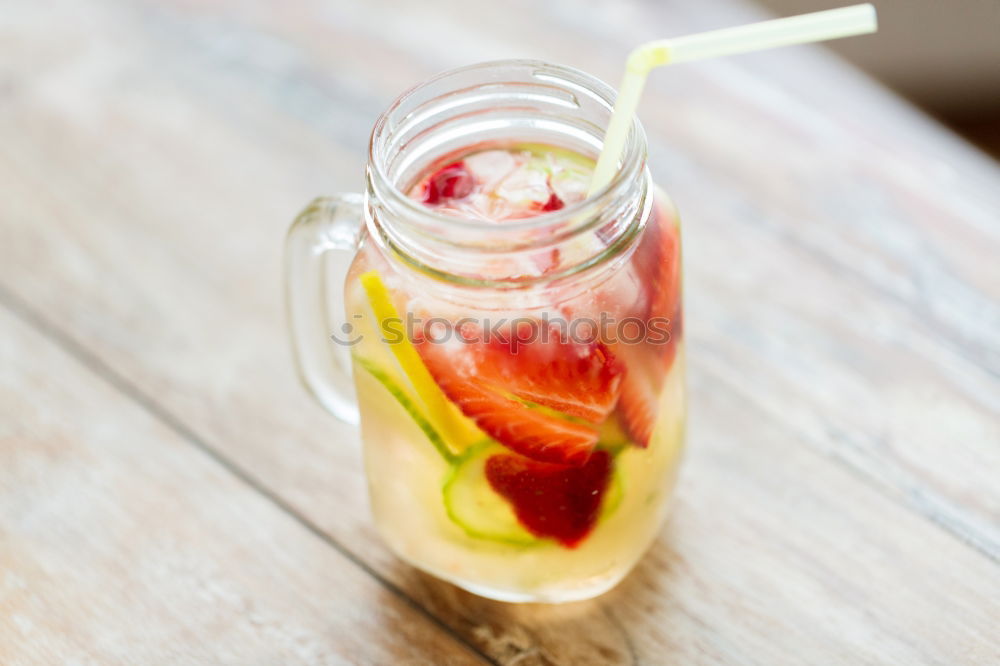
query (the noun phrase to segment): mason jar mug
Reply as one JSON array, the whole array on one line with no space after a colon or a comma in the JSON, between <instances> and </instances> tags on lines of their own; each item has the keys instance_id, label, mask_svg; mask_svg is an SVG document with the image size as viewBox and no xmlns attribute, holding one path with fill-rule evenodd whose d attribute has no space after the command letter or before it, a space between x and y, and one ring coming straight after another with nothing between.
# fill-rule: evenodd
<instances>
[{"instance_id":1,"label":"mason jar mug","mask_svg":"<svg viewBox=\"0 0 1000 666\"><path fill-rule=\"evenodd\" d=\"M402 94L376 122L371 139L365 192L317 199L294 221L286 245L286 276L290 327L300 376L317 399L340 419L359 421L370 500L376 526L387 544L410 564L478 594L507 601L561 602L595 596L613 586L633 567L659 531L672 492L683 445L685 410L679 221L669 198L650 181L643 129L635 120L612 182L588 196L540 199L529 213L503 217L441 209L438 196L465 197L478 175L462 164L514 164L505 155L528 155L543 165L533 181L521 172L483 199L495 211L508 205L513 180L531 186L559 174L592 169L613 104L614 90L583 72L542 62L504 61L465 67L438 76Z\"/></svg>"}]
</instances>

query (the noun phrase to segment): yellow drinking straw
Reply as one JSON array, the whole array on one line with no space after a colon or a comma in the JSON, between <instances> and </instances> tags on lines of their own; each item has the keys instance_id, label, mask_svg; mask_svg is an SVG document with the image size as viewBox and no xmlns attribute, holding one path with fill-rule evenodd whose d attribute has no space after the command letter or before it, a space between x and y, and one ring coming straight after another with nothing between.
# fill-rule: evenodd
<instances>
[{"instance_id":1,"label":"yellow drinking straw","mask_svg":"<svg viewBox=\"0 0 1000 666\"><path fill-rule=\"evenodd\" d=\"M596 165L588 196L593 194L609 183L618 168L618 162L647 77L652 69L664 65L796 44L815 42L871 33L877 30L876 10L870 3L851 6L672 38L648 42L635 48L628 57L625 72L605 136L603 148Z\"/></svg>"}]
</instances>

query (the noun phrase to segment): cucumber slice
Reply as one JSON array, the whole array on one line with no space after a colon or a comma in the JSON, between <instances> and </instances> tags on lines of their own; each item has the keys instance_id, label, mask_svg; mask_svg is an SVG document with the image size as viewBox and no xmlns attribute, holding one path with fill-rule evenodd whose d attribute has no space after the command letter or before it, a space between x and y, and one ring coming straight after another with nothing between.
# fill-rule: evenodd
<instances>
[{"instance_id":1,"label":"cucumber slice","mask_svg":"<svg viewBox=\"0 0 1000 666\"><path fill-rule=\"evenodd\" d=\"M456 457L451 451L442 437L426 417L422 413L409 393L386 371L373 362L358 355L354 355L355 362L375 378L399 403L411 417L444 459L450 463L455 462Z\"/></svg>"},{"instance_id":2,"label":"cucumber slice","mask_svg":"<svg viewBox=\"0 0 1000 666\"><path fill-rule=\"evenodd\" d=\"M634 446L622 427L616 415L612 414L602 423L599 432L598 448L604 449L610 452L615 457L625 449L630 446Z\"/></svg>"},{"instance_id":3,"label":"cucumber slice","mask_svg":"<svg viewBox=\"0 0 1000 666\"><path fill-rule=\"evenodd\" d=\"M443 487L444 504L448 517L469 536L521 547L541 545L545 542L535 537L520 524L510 504L492 489L485 475L485 462L492 455L499 453L510 453L508 449L492 441L487 441L469 448L458 460L446 478Z\"/></svg>"},{"instance_id":4,"label":"cucumber slice","mask_svg":"<svg viewBox=\"0 0 1000 666\"><path fill-rule=\"evenodd\" d=\"M390 293L376 271L370 270L359 277L365 291L379 330L387 343L426 411L425 420L431 424L446 444L446 449L460 452L473 443L482 439L484 435L443 393L427 369L417 351L407 338L402 327L403 320L394 306Z\"/></svg>"},{"instance_id":5,"label":"cucumber slice","mask_svg":"<svg viewBox=\"0 0 1000 666\"><path fill-rule=\"evenodd\" d=\"M624 495L624 487L623 472L618 462L618 457L617 453L621 451L620 447L617 451L612 452L613 464L612 473L608 488L605 493L603 500L597 525L608 519L615 512L622 502Z\"/></svg>"}]
</instances>

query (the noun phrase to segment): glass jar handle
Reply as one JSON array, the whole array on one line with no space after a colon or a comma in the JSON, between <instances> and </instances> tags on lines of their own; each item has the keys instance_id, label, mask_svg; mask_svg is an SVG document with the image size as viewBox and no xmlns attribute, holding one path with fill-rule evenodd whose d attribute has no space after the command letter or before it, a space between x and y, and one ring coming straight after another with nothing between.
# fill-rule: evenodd
<instances>
[{"instance_id":1,"label":"glass jar handle","mask_svg":"<svg viewBox=\"0 0 1000 666\"><path fill-rule=\"evenodd\" d=\"M355 425L360 420L352 383L349 347L351 327L346 320L343 295L346 275L358 245L363 214L363 195L350 193L314 199L298 216L290 227L285 243L285 274L286 308L294 355L300 379L320 404L341 420Z\"/></svg>"}]
</instances>

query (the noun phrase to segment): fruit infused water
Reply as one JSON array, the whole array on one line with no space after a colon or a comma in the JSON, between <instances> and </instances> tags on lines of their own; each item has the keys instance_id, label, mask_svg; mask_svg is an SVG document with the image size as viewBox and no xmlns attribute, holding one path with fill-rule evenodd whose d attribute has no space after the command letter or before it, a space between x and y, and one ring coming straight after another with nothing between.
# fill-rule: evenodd
<instances>
[{"instance_id":1,"label":"fruit infused water","mask_svg":"<svg viewBox=\"0 0 1000 666\"><path fill-rule=\"evenodd\" d=\"M381 534L400 556L422 569L485 596L514 601L563 601L594 596L621 580L657 534L675 480L684 431L683 348L681 334L680 245L676 214L665 195L651 187L651 203L640 210L642 219L615 259L624 264L585 288L563 287L566 258L575 250L591 253L614 240L597 228L554 247L533 252L490 255L483 259L484 280L508 278L530 282L523 307L481 288L467 300L414 276L413 269L387 257L385 248L367 238L348 273L346 309L360 335L352 354L373 513ZM502 229L571 207L585 198L593 173L593 159L565 149L537 144L495 145L451 154L431 165L403 189L413 201L439 214Z\"/></svg>"}]
</instances>

